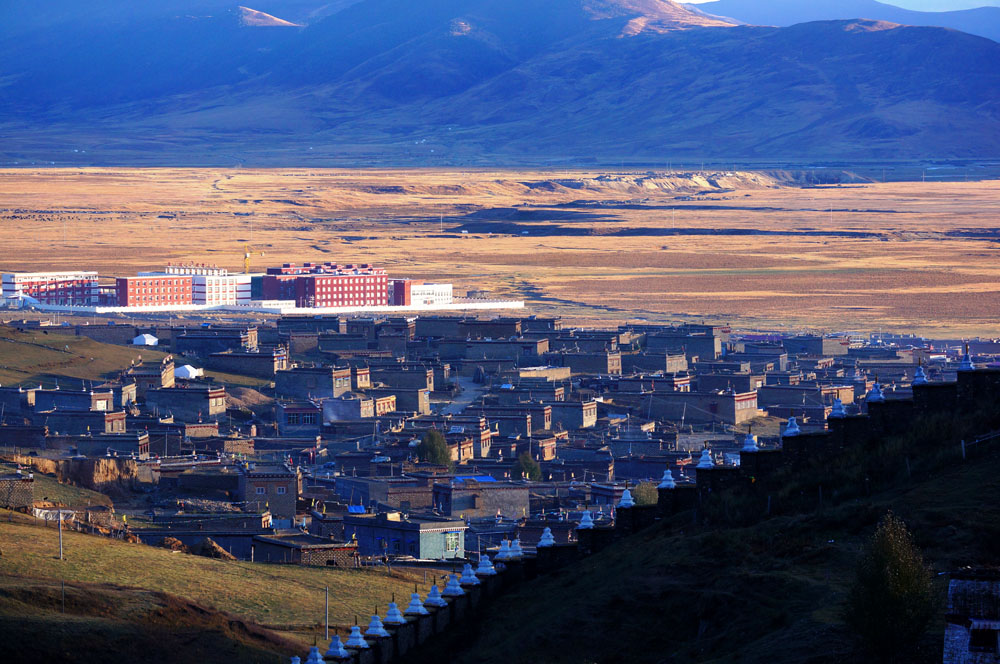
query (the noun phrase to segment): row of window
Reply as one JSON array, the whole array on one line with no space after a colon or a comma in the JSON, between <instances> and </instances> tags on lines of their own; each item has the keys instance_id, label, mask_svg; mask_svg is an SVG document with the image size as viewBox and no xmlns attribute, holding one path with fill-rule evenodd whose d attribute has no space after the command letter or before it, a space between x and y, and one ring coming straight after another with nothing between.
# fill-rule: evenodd
<instances>
[{"instance_id":1,"label":"row of window","mask_svg":"<svg viewBox=\"0 0 1000 664\"><path fill-rule=\"evenodd\" d=\"M278 486L274 488L277 495L286 495L287 488L283 486ZM267 495L267 488L259 485L256 489L256 495Z\"/></svg>"},{"instance_id":2,"label":"row of window","mask_svg":"<svg viewBox=\"0 0 1000 664\"><path fill-rule=\"evenodd\" d=\"M191 285L191 280L189 279L126 279L130 287L134 283L138 283L157 286L176 285Z\"/></svg>"},{"instance_id":3,"label":"row of window","mask_svg":"<svg viewBox=\"0 0 1000 664\"><path fill-rule=\"evenodd\" d=\"M313 425L317 423L317 413L285 413L286 424L291 425L297 425L301 424L306 425Z\"/></svg>"},{"instance_id":4,"label":"row of window","mask_svg":"<svg viewBox=\"0 0 1000 664\"><path fill-rule=\"evenodd\" d=\"M156 288L137 288L130 286L128 290L129 294L137 294L168 293L184 293L189 292L189 289L173 287Z\"/></svg>"}]
</instances>

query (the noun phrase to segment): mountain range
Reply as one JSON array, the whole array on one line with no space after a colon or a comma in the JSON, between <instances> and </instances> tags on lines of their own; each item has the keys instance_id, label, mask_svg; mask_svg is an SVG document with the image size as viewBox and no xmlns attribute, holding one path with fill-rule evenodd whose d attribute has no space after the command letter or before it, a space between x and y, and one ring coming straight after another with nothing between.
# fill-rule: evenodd
<instances>
[{"instance_id":1,"label":"mountain range","mask_svg":"<svg viewBox=\"0 0 1000 664\"><path fill-rule=\"evenodd\" d=\"M939 27L915 27L874 20L817 21L784 27L748 25L666 0L385 0L272 0L242 7L217 0L134 3L126 0L54 1L0 11L7 27L0 40L0 162L185 164L404 163L496 164L729 159L841 160L993 157L1000 152L1000 43Z\"/></svg>"},{"instance_id":2,"label":"mountain range","mask_svg":"<svg viewBox=\"0 0 1000 664\"><path fill-rule=\"evenodd\" d=\"M953 11L916 11L873 0L747 0L716 0L692 6L706 13L728 17L747 24L785 26L812 21L839 20L858 18L886 21L905 25L945 27L1000 41L1000 7L989 6Z\"/></svg>"}]
</instances>

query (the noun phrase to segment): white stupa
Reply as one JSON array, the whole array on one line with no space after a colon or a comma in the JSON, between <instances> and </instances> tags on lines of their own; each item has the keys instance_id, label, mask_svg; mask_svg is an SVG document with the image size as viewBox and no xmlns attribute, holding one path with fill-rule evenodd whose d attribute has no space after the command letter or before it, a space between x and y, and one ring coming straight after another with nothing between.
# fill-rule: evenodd
<instances>
[{"instance_id":1,"label":"white stupa","mask_svg":"<svg viewBox=\"0 0 1000 664\"><path fill-rule=\"evenodd\" d=\"M542 534L540 539L535 548L540 548L551 547L555 545L555 539L549 527L545 527Z\"/></svg>"},{"instance_id":2,"label":"white stupa","mask_svg":"<svg viewBox=\"0 0 1000 664\"><path fill-rule=\"evenodd\" d=\"M885 397L882 388L881 384L879 382L875 382L871 390L866 397L866 402L881 402L885 401Z\"/></svg>"},{"instance_id":3,"label":"white stupa","mask_svg":"<svg viewBox=\"0 0 1000 664\"><path fill-rule=\"evenodd\" d=\"M443 597L455 597L464 595L465 591L461 587L457 575L451 574L447 585L441 593Z\"/></svg>"},{"instance_id":4,"label":"white stupa","mask_svg":"<svg viewBox=\"0 0 1000 664\"><path fill-rule=\"evenodd\" d=\"M395 602L389 602L389 608L385 613L385 620L381 621L388 625L401 625L406 623L406 618L403 617L403 613L396 604Z\"/></svg>"},{"instance_id":5,"label":"white stupa","mask_svg":"<svg viewBox=\"0 0 1000 664\"><path fill-rule=\"evenodd\" d=\"M702 450L700 459L696 467L698 469L710 469L715 467L715 463L712 457L710 449L706 447Z\"/></svg>"},{"instance_id":6,"label":"white stupa","mask_svg":"<svg viewBox=\"0 0 1000 664\"><path fill-rule=\"evenodd\" d=\"M343 645L339 636L335 635L331 641L329 648L323 656L324 659L348 659L351 655L345 650Z\"/></svg>"},{"instance_id":7,"label":"white stupa","mask_svg":"<svg viewBox=\"0 0 1000 664\"><path fill-rule=\"evenodd\" d=\"M429 612L421 601L418 593L412 593L410 602L405 611L405 615L428 615ZM432 592L438 588L435 584L432 588ZM428 597L428 603L430 600L430 594Z\"/></svg>"},{"instance_id":8,"label":"white stupa","mask_svg":"<svg viewBox=\"0 0 1000 664\"><path fill-rule=\"evenodd\" d=\"M519 559L523 557L523 550L519 538L515 538L511 544L510 549L510 559Z\"/></svg>"},{"instance_id":9,"label":"white stupa","mask_svg":"<svg viewBox=\"0 0 1000 664\"><path fill-rule=\"evenodd\" d=\"M459 583L463 586L475 586L480 585L480 581L477 577L470 563L466 563L463 568L462 574Z\"/></svg>"},{"instance_id":10,"label":"white stupa","mask_svg":"<svg viewBox=\"0 0 1000 664\"><path fill-rule=\"evenodd\" d=\"M370 647L363 637L359 626L355 625L351 627L351 631L345 645L350 648L366 649Z\"/></svg>"},{"instance_id":11,"label":"white stupa","mask_svg":"<svg viewBox=\"0 0 1000 664\"><path fill-rule=\"evenodd\" d=\"M911 385L922 385L927 384L929 380L923 366L919 365L915 371L914 378Z\"/></svg>"},{"instance_id":12,"label":"white stupa","mask_svg":"<svg viewBox=\"0 0 1000 664\"><path fill-rule=\"evenodd\" d=\"M498 561L505 561L511 559L510 541L506 539L503 539L497 554L496 553L495 559Z\"/></svg>"},{"instance_id":13,"label":"white stupa","mask_svg":"<svg viewBox=\"0 0 1000 664\"><path fill-rule=\"evenodd\" d=\"M660 483L657 488L660 489L672 489L676 488L676 483L673 477L671 470L668 468L664 470L663 476Z\"/></svg>"},{"instance_id":14,"label":"white stupa","mask_svg":"<svg viewBox=\"0 0 1000 664\"><path fill-rule=\"evenodd\" d=\"M594 529L594 523L591 511L586 509L582 514L581 519L576 529Z\"/></svg>"},{"instance_id":15,"label":"white stupa","mask_svg":"<svg viewBox=\"0 0 1000 664\"><path fill-rule=\"evenodd\" d=\"M626 487L624 490L620 500L617 507L622 508L627 508L634 507L635 503L630 490Z\"/></svg>"},{"instance_id":16,"label":"white stupa","mask_svg":"<svg viewBox=\"0 0 1000 664\"><path fill-rule=\"evenodd\" d=\"M309 653L307 657L306 664L325 664L322 656L317 646L312 646Z\"/></svg>"},{"instance_id":17,"label":"white stupa","mask_svg":"<svg viewBox=\"0 0 1000 664\"><path fill-rule=\"evenodd\" d=\"M749 430L744 438L741 452L745 452L750 453L759 451L759 447L756 436L752 434Z\"/></svg>"},{"instance_id":18,"label":"white stupa","mask_svg":"<svg viewBox=\"0 0 1000 664\"><path fill-rule=\"evenodd\" d=\"M290 663L293 664L301 664L301 659L297 656L292 656L290 659Z\"/></svg>"},{"instance_id":19,"label":"white stupa","mask_svg":"<svg viewBox=\"0 0 1000 664\"><path fill-rule=\"evenodd\" d=\"M800 434L801 430L794 416L790 416L786 425L786 427L782 434L785 437L796 436Z\"/></svg>"},{"instance_id":20,"label":"white stupa","mask_svg":"<svg viewBox=\"0 0 1000 664\"><path fill-rule=\"evenodd\" d=\"M366 631L364 635L371 637L384 638L392 636L385 629L382 621L378 615L373 615Z\"/></svg>"},{"instance_id":21,"label":"white stupa","mask_svg":"<svg viewBox=\"0 0 1000 664\"><path fill-rule=\"evenodd\" d=\"M435 583L431 588L424 603L428 606L438 608L447 606L447 603L444 599L438 586ZM424 615L430 612L421 606Z\"/></svg>"},{"instance_id":22,"label":"white stupa","mask_svg":"<svg viewBox=\"0 0 1000 664\"><path fill-rule=\"evenodd\" d=\"M847 413L845 408L841 399L837 398L834 401L829 417L834 418L842 418L847 417Z\"/></svg>"},{"instance_id":23,"label":"white stupa","mask_svg":"<svg viewBox=\"0 0 1000 664\"><path fill-rule=\"evenodd\" d=\"M488 555L484 553L480 556L476 572L477 576L495 576L497 573Z\"/></svg>"},{"instance_id":24,"label":"white stupa","mask_svg":"<svg viewBox=\"0 0 1000 664\"><path fill-rule=\"evenodd\" d=\"M961 361L957 371L971 371L976 369L975 364L973 363L968 344L965 344L965 351L961 358Z\"/></svg>"}]
</instances>

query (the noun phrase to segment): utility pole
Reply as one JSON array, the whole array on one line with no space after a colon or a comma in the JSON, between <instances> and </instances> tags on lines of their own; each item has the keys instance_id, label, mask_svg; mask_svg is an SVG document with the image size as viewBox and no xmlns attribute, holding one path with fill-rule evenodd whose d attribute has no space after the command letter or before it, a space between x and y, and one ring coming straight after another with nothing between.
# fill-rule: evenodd
<instances>
[{"instance_id":1,"label":"utility pole","mask_svg":"<svg viewBox=\"0 0 1000 664\"><path fill-rule=\"evenodd\" d=\"M328 585L325 589L325 640L329 642L329 588Z\"/></svg>"},{"instance_id":2,"label":"utility pole","mask_svg":"<svg viewBox=\"0 0 1000 664\"><path fill-rule=\"evenodd\" d=\"M57 510L58 529L59 537L59 559L60 561L64 560L63 549L63 531L61 514L62 510L61 508Z\"/></svg>"}]
</instances>

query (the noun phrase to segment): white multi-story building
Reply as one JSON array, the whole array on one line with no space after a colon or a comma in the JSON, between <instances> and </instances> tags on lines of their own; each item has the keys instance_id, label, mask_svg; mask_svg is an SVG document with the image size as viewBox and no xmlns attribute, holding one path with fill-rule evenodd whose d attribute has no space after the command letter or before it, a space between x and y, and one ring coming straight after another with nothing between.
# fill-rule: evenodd
<instances>
[{"instance_id":1,"label":"white multi-story building","mask_svg":"<svg viewBox=\"0 0 1000 664\"><path fill-rule=\"evenodd\" d=\"M449 305L453 303L453 291L452 284L436 283L420 283L414 282L410 287L410 299L412 304L428 306Z\"/></svg>"},{"instance_id":2,"label":"white multi-story building","mask_svg":"<svg viewBox=\"0 0 1000 664\"><path fill-rule=\"evenodd\" d=\"M99 295L98 272L42 272L40 273L6 273L2 275L2 293L5 298L16 298L27 297L32 298L43 304L79 306L93 306L98 304Z\"/></svg>"},{"instance_id":3,"label":"white multi-story building","mask_svg":"<svg viewBox=\"0 0 1000 664\"><path fill-rule=\"evenodd\" d=\"M453 303L453 291L452 284L434 283L426 283L409 279L391 279L388 284L388 294L389 304L393 306L426 306L449 305Z\"/></svg>"}]
</instances>

